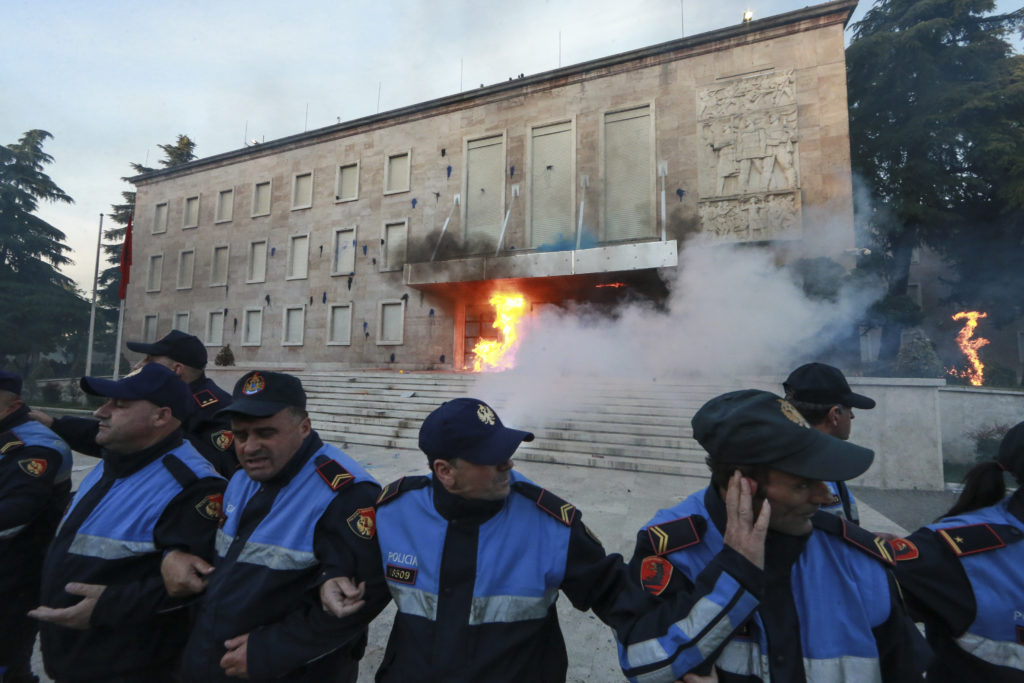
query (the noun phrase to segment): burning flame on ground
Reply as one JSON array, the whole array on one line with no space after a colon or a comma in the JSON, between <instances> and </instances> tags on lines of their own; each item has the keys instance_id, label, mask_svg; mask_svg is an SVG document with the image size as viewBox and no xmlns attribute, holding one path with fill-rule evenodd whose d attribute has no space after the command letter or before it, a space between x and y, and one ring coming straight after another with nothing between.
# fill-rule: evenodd
<instances>
[{"instance_id":1,"label":"burning flame on ground","mask_svg":"<svg viewBox=\"0 0 1024 683\"><path fill-rule=\"evenodd\" d=\"M488 301L495 308L496 316L493 327L502 333L502 341L480 339L474 347L474 371L479 372L486 370L506 370L514 367L515 352L519 344L519 334L518 329L527 310L526 300L520 293L496 294Z\"/></svg>"},{"instance_id":2,"label":"burning flame on ground","mask_svg":"<svg viewBox=\"0 0 1024 683\"><path fill-rule=\"evenodd\" d=\"M967 321L956 337L957 343L967 359L970 366L967 371L959 372L954 368L948 372L952 375L968 378L971 385L980 387L983 383L983 374L984 366L978 356L978 349L989 344L989 340L980 337L972 339L978 319L987 317L987 312L967 311L957 313L951 318L956 321L964 319Z\"/></svg>"}]
</instances>

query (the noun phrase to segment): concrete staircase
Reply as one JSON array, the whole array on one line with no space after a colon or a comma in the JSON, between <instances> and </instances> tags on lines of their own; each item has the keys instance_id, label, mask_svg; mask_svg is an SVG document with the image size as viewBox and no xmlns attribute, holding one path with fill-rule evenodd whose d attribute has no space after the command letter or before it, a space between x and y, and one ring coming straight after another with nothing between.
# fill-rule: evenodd
<instances>
[{"instance_id":1,"label":"concrete staircase","mask_svg":"<svg viewBox=\"0 0 1024 683\"><path fill-rule=\"evenodd\" d=\"M705 453L692 438L690 420L694 412L710 397L738 387L709 385L683 381L598 380L554 377L560 399L541 407L543 393L538 393L538 414L524 410L525 419L509 420L510 426L535 432L536 441L522 444L515 457L520 460L691 476L706 476ZM300 375L308 396L308 407L314 426L325 440L342 448L367 446L404 451L418 451L417 439L420 422L443 401L460 396L477 395L491 403L506 420L505 407L514 394L515 377L487 376L487 392L479 393L474 389L479 375L452 373L382 372L306 373ZM530 392L544 392L546 387L534 383Z\"/></svg>"}]
</instances>

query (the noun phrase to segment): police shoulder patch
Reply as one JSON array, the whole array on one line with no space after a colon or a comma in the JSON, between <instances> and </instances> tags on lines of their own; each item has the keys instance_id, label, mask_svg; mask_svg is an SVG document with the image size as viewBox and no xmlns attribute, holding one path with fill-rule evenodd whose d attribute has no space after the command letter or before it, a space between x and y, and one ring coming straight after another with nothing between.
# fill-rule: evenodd
<instances>
[{"instance_id":1,"label":"police shoulder patch","mask_svg":"<svg viewBox=\"0 0 1024 683\"><path fill-rule=\"evenodd\" d=\"M884 539L857 525L829 512L818 511L812 519L814 527L840 537L847 543L868 554L887 565L895 565L893 551L888 542Z\"/></svg>"},{"instance_id":2,"label":"police shoulder patch","mask_svg":"<svg viewBox=\"0 0 1024 683\"><path fill-rule=\"evenodd\" d=\"M208 389L203 389L193 394L193 397L199 407L204 408L219 403L219 400L213 392Z\"/></svg>"},{"instance_id":3,"label":"police shoulder patch","mask_svg":"<svg viewBox=\"0 0 1024 683\"><path fill-rule=\"evenodd\" d=\"M1008 544L1020 541L1024 536L1020 530L1008 525L982 523L977 524L943 528L936 531L939 537L944 540L957 556L969 555L1003 548Z\"/></svg>"},{"instance_id":4,"label":"police shoulder patch","mask_svg":"<svg viewBox=\"0 0 1024 683\"><path fill-rule=\"evenodd\" d=\"M896 538L889 541L889 545L893 552L893 559L897 562L903 562L913 560L919 558L919 551L915 543L906 538Z\"/></svg>"},{"instance_id":5,"label":"police shoulder patch","mask_svg":"<svg viewBox=\"0 0 1024 683\"><path fill-rule=\"evenodd\" d=\"M317 465L316 469L317 473L331 489L332 491L336 491L352 481L355 477L338 462L326 456L322 455L315 460Z\"/></svg>"},{"instance_id":6,"label":"police shoulder patch","mask_svg":"<svg viewBox=\"0 0 1024 683\"><path fill-rule=\"evenodd\" d=\"M17 461L19 468L25 473L33 477L40 477L45 473L48 467L47 460L40 458L30 458Z\"/></svg>"},{"instance_id":7,"label":"police shoulder patch","mask_svg":"<svg viewBox=\"0 0 1024 683\"><path fill-rule=\"evenodd\" d=\"M233 434L232 430L222 429L210 434L211 441L214 447L221 451L227 450L233 443Z\"/></svg>"},{"instance_id":8,"label":"police shoulder patch","mask_svg":"<svg viewBox=\"0 0 1024 683\"><path fill-rule=\"evenodd\" d=\"M539 508L559 521L566 526L571 526L576 517L577 509L573 505L544 489L531 483L519 481L512 484L512 490L534 501Z\"/></svg>"},{"instance_id":9,"label":"police shoulder patch","mask_svg":"<svg viewBox=\"0 0 1024 683\"><path fill-rule=\"evenodd\" d=\"M366 540L371 540L375 535L376 528L375 519L375 509L370 507L356 509L346 520L350 529L355 535Z\"/></svg>"},{"instance_id":10,"label":"police shoulder patch","mask_svg":"<svg viewBox=\"0 0 1024 683\"><path fill-rule=\"evenodd\" d=\"M645 590L655 595L660 595L666 588L672 576L673 570L673 566L669 560L662 556L655 555L644 558L641 564L641 582Z\"/></svg>"},{"instance_id":11,"label":"police shoulder patch","mask_svg":"<svg viewBox=\"0 0 1024 683\"><path fill-rule=\"evenodd\" d=\"M203 518L220 522L224 521L223 506L223 494L211 494L206 496L195 505L195 509Z\"/></svg>"},{"instance_id":12,"label":"police shoulder patch","mask_svg":"<svg viewBox=\"0 0 1024 683\"><path fill-rule=\"evenodd\" d=\"M410 490L422 488L428 485L430 478L423 476L413 476L409 477L403 477L390 483L383 488L376 501L377 506L387 503L394 499L401 493Z\"/></svg>"},{"instance_id":13,"label":"police shoulder patch","mask_svg":"<svg viewBox=\"0 0 1024 683\"><path fill-rule=\"evenodd\" d=\"M24 442L17 437L12 430L0 435L0 454L6 454L14 450L21 448L25 446Z\"/></svg>"},{"instance_id":14,"label":"police shoulder patch","mask_svg":"<svg viewBox=\"0 0 1024 683\"><path fill-rule=\"evenodd\" d=\"M694 545L700 542L706 529L707 520L698 515L692 515L648 527L647 531L649 540L654 551L658 555L665 555Z\"/></svg>"}]
</instances>

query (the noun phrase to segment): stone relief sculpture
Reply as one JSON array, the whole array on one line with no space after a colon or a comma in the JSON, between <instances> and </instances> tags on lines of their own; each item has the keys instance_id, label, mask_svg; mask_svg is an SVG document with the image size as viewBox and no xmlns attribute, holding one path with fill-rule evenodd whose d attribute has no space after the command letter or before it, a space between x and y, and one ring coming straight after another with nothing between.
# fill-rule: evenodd
<instances>
[{"instance_id":1,"label":"stone relief sculpture","mask_svg":"<svg viewBox=\"0 0 1024 683\"><path fill-rule=\"evenodd\" d=\"M800 237L800 218L797 114L794 71L790 70L745 77L704 87L697 92L699 154L698 163L700 213L704 232L724 241L778 239L785 236Z\"/></svg>"}]
</instances>

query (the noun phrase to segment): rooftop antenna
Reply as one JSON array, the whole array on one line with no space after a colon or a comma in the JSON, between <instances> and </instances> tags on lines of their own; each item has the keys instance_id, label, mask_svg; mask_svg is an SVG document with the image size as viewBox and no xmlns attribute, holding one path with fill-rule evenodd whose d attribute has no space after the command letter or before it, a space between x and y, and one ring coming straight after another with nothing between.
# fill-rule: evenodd
<instances>
[{"instance_id":1,"label":"rooftop antenna","mask_svg":"<svg viewBox=\"0 0 1024 683\"><path fill-rule=\"evenodd\" d=\"M559 30L558 35L558 66L560 69L562 60L561 49L561 30Z\"/></svg>"},{"instance_id":2,"label":"rooftop antenna","mask_svg":"<svg viewBox=\"0 0 1024 683\"><path fill-rule=\"evenodd\" d=\"M304 131L305 133L308 129L308 113L309 105L307 101L305 109Z\"/></svg>"},{"instance_id":3,"label":"rooftop antenna","mask_svg":"<svg viewBox=\"0 0 1024 683\"><path fill-rule=\"evenodd\" d=\"M460 79L459 92L461 93L463 89L463 85L464 63L464 59L460 56Z\"/></svg>"},{"instance_id":4,"label":"rooftop antenna","mask_svg":"<svg viewBox=\"0 0 1024 683\"><path fill-rule=\"evenodd\" d=\"M381 93L381 87L382 83L380 80L378 83L378 88L377 109L377 113L381 112L380 111Z\"/></svg>"}]
</instances>

